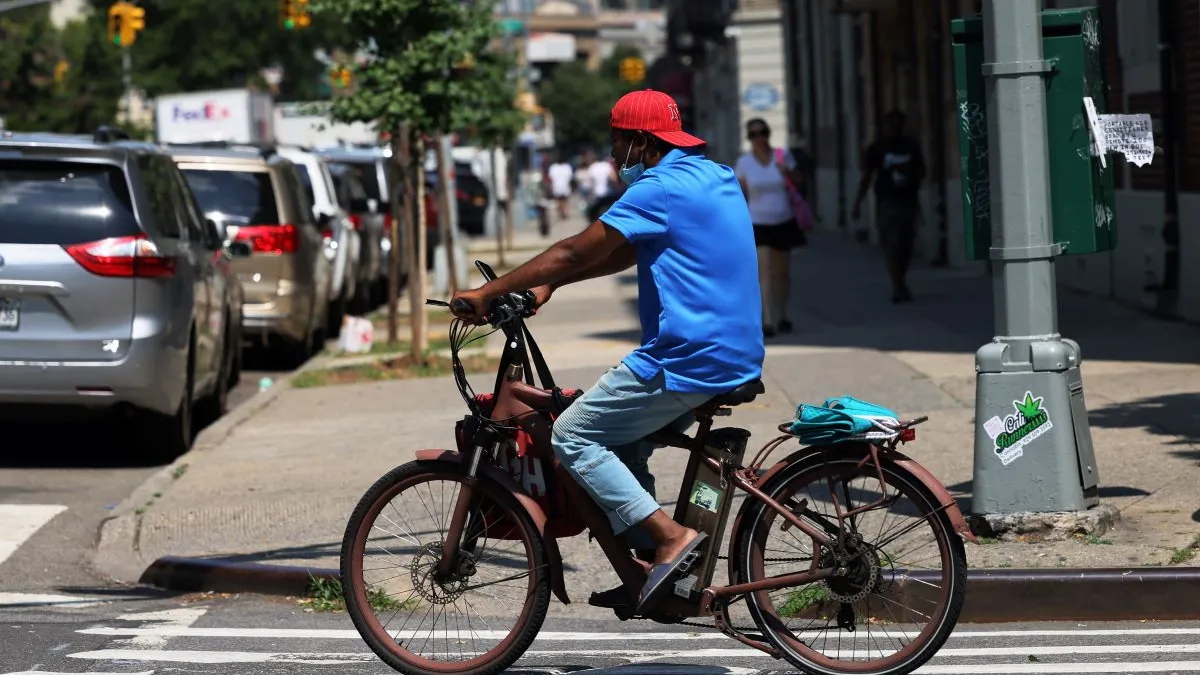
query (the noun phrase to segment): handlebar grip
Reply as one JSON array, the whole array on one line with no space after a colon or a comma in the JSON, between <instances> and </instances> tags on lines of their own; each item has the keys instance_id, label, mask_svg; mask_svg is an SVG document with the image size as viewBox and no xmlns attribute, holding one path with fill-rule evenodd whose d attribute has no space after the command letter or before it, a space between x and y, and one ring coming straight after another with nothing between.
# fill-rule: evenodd
<instances>
[{"instance_id":1,"label":"handlebar grip","mask_svg":"<svg viewBox=\"0 0 1200 675\"><path fill-rule=\"evenodd\" d=\"M455 312L469 314L474 312L474 308L466 301L462 299L455 299L453 303L452 307Z\"/></svg>"}]
</instances>

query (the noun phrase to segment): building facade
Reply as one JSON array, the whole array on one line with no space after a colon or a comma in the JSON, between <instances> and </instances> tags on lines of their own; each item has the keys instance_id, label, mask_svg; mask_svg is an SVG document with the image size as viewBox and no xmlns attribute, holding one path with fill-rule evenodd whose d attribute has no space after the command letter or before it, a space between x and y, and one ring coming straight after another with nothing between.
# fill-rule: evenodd
<instances>
[{"instance_id":1,"label":"building facade","mask_svg":"<svg viewBox=\"0 0 1200 675\"><path fill-rule=\"evenodd\" d=\"M979 0L782 0L789 127L806 137L817 164L815 207L821 226L876 241L869 199L861 223L850 218L861 169L863 148L876 137L880 119L890 109L907 113L910 132L922 142L930 171L923 200L919 254L926 262L986 270L986 264L968 260L963 229L956 105L950 31L951 19L979 14ZM1200 322L1200 266L1186 262L1200 258L1200 231L1192 224L1200 221L1200 0L1043 0L1045 10L1097 5L1100 14L1110 112L1150 113L1156 122L1156 144L1164 149L1149 166L1138 168L1115 156L1118 244L1111 253L1059 257L1056 266L1059 282L1082 291L1101 294L1131 305L1149 307ZM1177 167L1174 179L1166 168L1169 161ZM1169 215L1176 200L1178 218ZM1163 72L1171 74L1164 87Z\"/></svg>"}]
</instances>

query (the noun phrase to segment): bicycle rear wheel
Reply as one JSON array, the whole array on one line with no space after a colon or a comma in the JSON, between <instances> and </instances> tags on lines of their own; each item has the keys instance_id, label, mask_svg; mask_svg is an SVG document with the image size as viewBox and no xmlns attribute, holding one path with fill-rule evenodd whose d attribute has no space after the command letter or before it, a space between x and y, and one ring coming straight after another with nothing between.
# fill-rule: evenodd
<instances>
[{"instance_id":1,"label":"bicycle rear wheel","mask_svg":"<svg viewBox=\"0 0 1200 675\"><path fill-rule=\"evenodd\" d=\"M841 568L843 574L797 587L748 594L746 602L758 627L794 666L807 673L822 675L903 675L914 671L931 658L944 643L957 622L965 596L966 566L964 546L934 496L910 472L884 461L881 478L873 463L852 454L825 461L819 457L786 468L763 488L764 492L836 541L835 499L844 512L884 500L880 506L843 520L846 545L841 551L820 545L762 503L750 501L739 534L739 574L745 582L808 570L815 557L819 568Z\"/></svg>"},{"instance_id":2,"label":"bicycle rear wheel","mask_svg":"<svg viewBox=\"0 0 1200 675\"><path fill-rule=\"evenodd\" d=\"M532 643L545 618L549 602L548 558L540 534L524 509L509 492L482 476L474 485L475 499L462 540L472 542L467 557L450 578L437 580L435 572L464 477L460 465L437 461L419 461L400 466L379 479L363 496L348 523L342 547L341 570L346 608L363 640L387 664L406 675L493 675L514 663Z\"/></svg>"}]
</instances>

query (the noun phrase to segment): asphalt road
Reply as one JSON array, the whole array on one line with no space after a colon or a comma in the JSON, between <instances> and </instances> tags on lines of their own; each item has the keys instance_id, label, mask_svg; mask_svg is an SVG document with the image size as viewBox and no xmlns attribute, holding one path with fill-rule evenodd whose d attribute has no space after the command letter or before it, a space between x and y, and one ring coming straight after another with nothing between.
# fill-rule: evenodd
<instances>
[{"instance_id":1,"label":"asphalt road","mask_svg":"<svg viewBox=\"0 0 1200 675\"><path fill-rule=\"evenodd\" d=\"M113 508L161 466L148 466L129 457L126 432L121 423L58 423L19 424L6 422L0 426L0 593L58 593L102 588L107 584L89 571L85 565L86 551L95 544L100 523ZM240 405L258 392L261 378L280 379L287 371L255 369L264 367L261 359L250 358L240 384L230 394L230 408Z\"/></svg>"},{"instance_id":2,"label":"asphalt road","mask_svg":"<svg viewBox=\"0 0 1200 675\"><path fill-rule=\"evenodd\" d=\"M41 671L53 673L158 673L175 672L260 675L289 674L379 674L393 672L367 649L343 613L308 613L294 601L283 598L194 596L114 596L89 606L0 606L0 673L11 675ZM916 673L945 675L1045 673L1200 673L1200 660L1196 655L1200 624L1148 623L1122 624L1017 624L960 626L937 656ZM559 619L547 627L509 674L517 675L750 675L792 672L785 664L709 631L656 625Z\"/></svg>"}]
</instances>

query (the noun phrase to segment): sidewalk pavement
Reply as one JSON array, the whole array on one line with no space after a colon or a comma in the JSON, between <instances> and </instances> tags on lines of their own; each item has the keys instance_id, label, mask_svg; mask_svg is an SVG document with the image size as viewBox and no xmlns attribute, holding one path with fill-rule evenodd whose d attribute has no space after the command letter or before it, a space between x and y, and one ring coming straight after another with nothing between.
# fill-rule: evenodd
<instances>
[{"instance_id":1,"label":"sidewalk pavement","mask_svg":"<svg viewBox=\"0 0 1200 675\"><path fill-rule=\"evenodd\" d=\"M140 488L104 525L94 562L97 570L120 581L137 582L147 567L162 556L196 557L225 562L336 568L344 525L361 494L383 473L412 459L414 449L451 447L453 424L466 410L449 377L295 390L283 381L204 433L194 449ZM973 445L974 351L992 337L990 278L975 271L918 268L912 275L913 304L892 305L879 252L832 234L819 233L796 256L791 312L797 331L769 342L764 375L767 395L737 409L727 423L751 429L756 447L777 435L776 425L791 418L797 404L848 394L886 405L906 416L930 415L906 452L930 469L970 511ZM1061 332L1082 345L1085 390L1099 471L1102 501L1121 509L1121 521L1103 536L1062 541L998 542L967 546L971 568L1100 568L1200 564L1200 559L1186 555L1200 531L1196 486L1200 476L1200 326L1165 322L1096 297L1062 290L1059 296ZM638 343L635 275L630 273L564 288L530 325L561 385L586 387ZM615 576L584 536L560 542L575 603L569 610L555 603L550 611L604 618L612 614L585 606L588 592L614 586ZM673 506L686 459L681 452L661 451L652 460L662 503ZM555 226L555 238L577 231L584 223L575 218ZM510 252L509 260L530 258L537 251ZM518 237L524 244L543 241L535 233ZM484 388L491 376L478 376Z\"/></svg>"}]
</instances>

